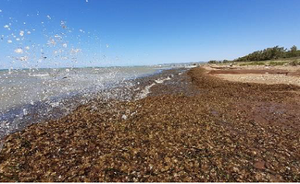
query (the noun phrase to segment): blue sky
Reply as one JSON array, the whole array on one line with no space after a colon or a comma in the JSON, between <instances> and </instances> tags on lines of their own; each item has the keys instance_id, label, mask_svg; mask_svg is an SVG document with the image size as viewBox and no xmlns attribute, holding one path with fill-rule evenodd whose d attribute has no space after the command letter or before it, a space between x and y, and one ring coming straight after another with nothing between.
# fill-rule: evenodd
<instances>
[{"instance_id":1,"label":"blue sky","mask_svg":"<svg viewBox=\"0 0 300 184\"><path fill-rule=\"evenodd\" d=\"M162 63L187 62L207 61L213 59L233 59L253 51L278 45L290 48L294 45L300 46L300 0L294 0L87 0L0 0L0 7L0 68L86 66L135 65L148 65Z\"/></svg>"}]
</instances>

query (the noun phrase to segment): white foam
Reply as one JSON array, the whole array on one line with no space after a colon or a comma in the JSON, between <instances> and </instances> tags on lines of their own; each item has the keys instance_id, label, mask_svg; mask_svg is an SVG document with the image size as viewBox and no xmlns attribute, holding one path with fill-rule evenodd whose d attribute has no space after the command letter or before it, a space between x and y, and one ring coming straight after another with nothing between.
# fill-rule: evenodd
<instances>
[{"instance_id":1,"label":"white foam","mask_svg":"<svg viewBox=\"0 0 300 184\"><path fill-rule=\"evenodd\" d=\"M48 77L50 75L47 73L43 73L45 74L29 74L29 76L36 77Z\"/></svg>"},{"instance_id":2,"label":"white foam","mask_svg":"<svg viewBox=\"0 0 300 184\"><path fill-rule=\"evenodd\" d=\"M51 108L58 107L60 106L60 102L54 102L49 104L53 107Z\"/></svg>"},{"instance_id":3,"label":"white foam","mask_svg":"<svg viewBox=\"0 0 300 184\"><path fill-rule=\"evenodd\" d=\"M28 113L27 109L24 108L23 110L23 114L25 117Z\"/></svg>"},{"instance_id":4,"label":"white foam","mask_svg":"<svg viewBox=\"0 0 300 184\"><path fill-rule=\"evenodd\" d=\"M194 68L198 66L195 65L191 65L189 66L185 66L185 68Z\"/></svg>"},{"instance_id":5,"label":"white foam","mask_svg":"<svg viewBox=\"0 0 300 184\"><path fill-rule=\"evenodd\" d=\"M137 99L142 99L147 97L148 95L149 93L150 95L150 89L157 83L153 83L149 85L144 88L144 91L143 89L139 95L138 95Z\"/></svg>"},{"instance_id":6,"label":"white foam","mask_svg":"<svg viewBox=\"0 0 300 184\"><path fill-rule=\"evenodd\" d=\"M172 80L170 79L172 78L168 77L164 79L158 79L154 81L159 84L160 84L168 80Z\"/></svg>"},{"instance_id":7,"label":"white foam","mask_svg":"<svg viewBox=\"0 0 300 184\"><path fill-rule=\"evenodd\" d=\"M170 77L166 77L168 78L160 79L155 80L155 82L145 87L141 92L136 99L142 99L147 97L149 93L150 94L151 93L150 90L154 85L163 83L164 82L168 80L172 80L171 79Z\"/></svg>"}]
</instances>

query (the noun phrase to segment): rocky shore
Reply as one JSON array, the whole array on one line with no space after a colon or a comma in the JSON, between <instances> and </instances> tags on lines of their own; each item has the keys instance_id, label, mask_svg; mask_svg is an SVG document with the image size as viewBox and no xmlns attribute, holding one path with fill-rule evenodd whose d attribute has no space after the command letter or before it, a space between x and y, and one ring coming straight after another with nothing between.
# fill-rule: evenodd
<instances>
[{"instance_id":1,"label":"rocky shore","mask_svg":"<svg viewBox=\"0 0 300 184\"><path fill-rule=\"evenodd\" d=\"M272 85L234 82L220 79L209 73L209 71L199 67L185 72L169 72L170 80L158 81L149 88L150 92L147 97L136 100L124 101L116 100L104 101L95 99L84 105L78 107L74 112L63 118L33 125L20 132L15 133L6 137L0 156L0 181L90 181L123 182L127 181L152 182L156 181L165 182L237 181L300 181L300 87L295 85L277 84Z\"/></svg>"}]
</instances>

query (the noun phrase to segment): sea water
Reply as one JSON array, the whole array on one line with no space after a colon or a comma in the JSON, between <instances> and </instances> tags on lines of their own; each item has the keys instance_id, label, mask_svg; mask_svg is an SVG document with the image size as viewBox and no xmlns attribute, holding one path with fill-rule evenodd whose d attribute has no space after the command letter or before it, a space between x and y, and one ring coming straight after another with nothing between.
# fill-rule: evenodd
<instances>
[{"instance_id":1,"label":"sea water","mask_svg":"<svg viewBox=\"0 0 300 184\"><path fill-rule=\"evenodd\" d=\"M0 71L0 112L4 112L19 105L32 103L48 99L52 97L62 96L76 93L80 93L84 91L99 90L109 87L115 86L123 82L128 79L135 78L145 75L152 74L162 69L158 67L111 67L107 68L73 68L51 69L39 69L7 70Z\"/></svg>"}]
</instances>

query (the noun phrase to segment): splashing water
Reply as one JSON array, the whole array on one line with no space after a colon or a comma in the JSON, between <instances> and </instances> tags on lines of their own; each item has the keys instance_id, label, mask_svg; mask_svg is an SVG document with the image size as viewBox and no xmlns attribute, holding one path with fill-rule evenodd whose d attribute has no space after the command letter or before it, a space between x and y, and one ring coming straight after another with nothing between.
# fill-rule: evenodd
<instances>
[{"instance_id":1,"label":"splashing water","mask_svg":"<svg viewBox=\"0 0 300 184\"><path fill-rule=\"evenodd\" d=\"M0 61L5 61L6 64L0 63L0 139L12 132L19 130L31 123L40 121L46 118L51 118L69 113L77 106L93 98L101 92L101 96L105 96L105 98L124 99L130 98L128 93L135 84L131 79L154 73L162 69L163 67L96 67L94 66L109 65L109 58L102 49L110 49L110 44L104 44L102 48L102 40L95 34L85 28L75 29L68 26L67 21L63 20L55 20L55 16L47 15L37 11L34 15L29 14L22 20L15 20L12 16L7 19L3 15L0 18L5 24L0 27L1 38L0 43L2 48L10 54L6 55L0 55ZM41 17L40 25L33 26L26 22L26 17L30 18L33 16ZM147 87L140 98L147 96L151 87ZM156 83L161 83L164 81L156 81ZM5 13L0 10L1 15ZM79 67L77 66L85 66L85 68ZM90 62L91 66L87 66Z\"/></svg>"},{"instance_id":2,"label":"splashing water","mask_svg":"<svg viewBox=\"0 0 300 184\"><path fill-rule=\"evenodd\" d=\"M49 119L56 116L53 110L59 111L62 115L68 114L78 105L86 102L87 100L95 98L99 95L108 99L114 99L125 100L130 97L131 88L135 85L134 81L126 80L154 73L160 69L153 67L114 67L112 68L77 68L57 69L7 70L0 71L0 99L1 103L0 108L0 138L10 133L23 128L30 123L41 121L43 117ZM34 114L39 118L33 121L31 115ZM113 88L120 87L117 89Z\"/></svg>"}]
</instances>

